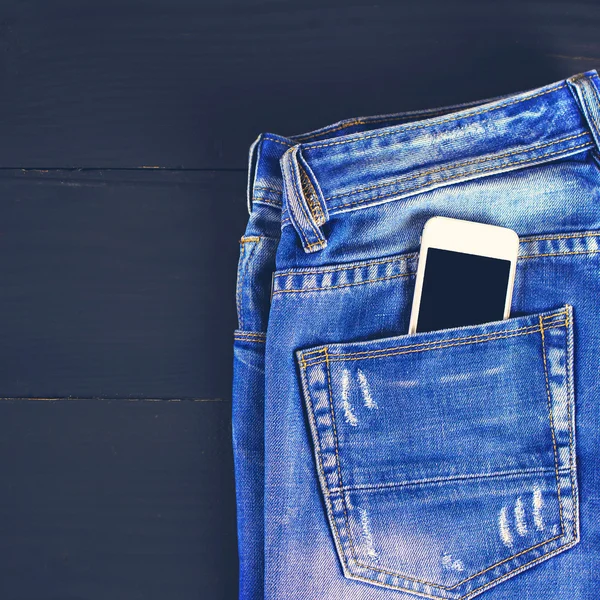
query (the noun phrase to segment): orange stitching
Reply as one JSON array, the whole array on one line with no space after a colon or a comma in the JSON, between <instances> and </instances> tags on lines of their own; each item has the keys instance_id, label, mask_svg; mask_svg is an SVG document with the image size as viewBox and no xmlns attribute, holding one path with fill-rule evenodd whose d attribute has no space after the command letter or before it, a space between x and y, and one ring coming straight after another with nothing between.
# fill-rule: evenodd
<instances>
[{"instance_id":1,"label":"orange stitching","mask_svg":"<svg viewBox=\"0 0 600 600\"><path fill-rule=\"evenodd\" d=\"M399 573L378 568L371 565L361 563L356 557L352 542L352 535L347 516L346 516L348 531L348 535L353 551L354 558L357 565L370 570L417 582L426 585L440 589L451 590L496 567L522 555L536 548L545 545L565 534L562 525L562 512L561 514L561 535L555 536L541 542L521 551L478 572L450 587L437 585L426 581L408 577ZM337 444L337 433L334 426L334 436L336 440L336 459L339 471L340 465ZM340 472L339 476L342 489L341 493L344 498L344 511L346 514L345 501L346 490L343 487L343 483ZM330 380L327 349L325 349L326 357L328 380L330 391L332 395ZM560 494L557 487L557 491L559 498L559 508L561 505ZM558 473L555 466L556 475L558 479ZM540 317L540 324L542 321L542 317Z\"/></svg>"},{"instance_id":2,"label":"orange stitching","mask_svg":"<svg viewBox=\"0 0 600 600\"><path fill-rule=\"evenodd\" d=\"M527 152L532 152L542 148L558 144L573 139L590 135L586 132L563 138L542 144L536 145L529 148L525 148L514 151L491 155L486 155L477 159L442 166L426 171L420 171L413 175L400 177L390 181L366 187L357 188L349 192L337 194L325 198L325 200L330 200L340 197L348 196L375 189L390 186L401 182L410 180L441 171L451 170L462 167L480 163L487 162Z\"/></svg>"},{"instance_id":3,"label":"orange stitching","mask_svg":"<svg viewBox=\"0 0 600 600\"><path fill-rule=\"evenodd\" d=\"M493 471L489 473L476 473L451 476L433 477L415 480L409 480L377 484L358 484L347 486L343 488L333 488L329 490L330 494L335 495L339 495L345 492L376 492L388 490L402 489L408 487L429 487L433 485L475 480L476 481L488 479L511 478L521 478L536 475L543 476L549 473L554 473L554 468L532 468L509 471ZM559 473L568 473L568 468L559 469Z\"/></svg>"},{"instance_id":4,"label":"orange stitching","mask_svg":"<svg viewBox=\"0 0 600 600\"><path fill-rule=\"evenodd\" d=\"M282 207L282 203L277 201L260 196L254 196L252 201L260 201L273 206L280 208Z\"/></svg>"},{"instance_id":5,"label":"orange stitching","mask_svg":"<svg viewBox=\"0 0 600 600\"><path fill-rule=\"evenodd\" d=\"M325 361L321 361L320 364L325 363L327 373L329 393L329 401L332 418L332 431L335 441L336 464L338 472L338 476L341 488L342 498L348 537L352 551L354 562L360 567L373 571L379 572L403 579L417 582L427 586L445 590L451 590L496 567L522 555L536 548L547 544L561 537L564 533L561 509L561 528L562 534L545 540L490 566L483 570L478 572L450 587L441 586L428 582L408 577L396 572L389 571L377 568L371 565L361 563L357 558L353 542L353 538L349 522L346 505L346 492L343 486L339 456L337 431L335 423L335 415L333 411L333 398L329 365L330 357L327 346L321 350L325 357ZM539 319L540 324L536 331L541 331L543 338L543 320L552 318L560 314L566 314L565 311L546 316L547 317L540 316ZM354 578L381 584L382 582L372 578L360 577L353 575ZM405 588L388 584L383 584L384 587L404 590ZM498 577L488 582L481 587L489 586L498 581ZM553 553L549 553L530 562L543 559L545 557L550 557ZM337 524L333 516L334 529L336 529L336 538L339 542L337 531ZM530 563L526 564L506 574L515 573ZM558 486L558 469L555 456L555 470ZM561 508L560 492L557 486L557 491L559 503L559 508ZM307 365L303 354L302 359L304 371ZM426 595L412 590L408 590L415 594ZM551 429L554 443L553 424ZM550 418L552 423L552 413L550 407ZM546 373L545 355L544 351L544 364ZM317 432L317 436L320 446L320 438ZM306 379L303 374L303 378L306 384ZM524 333L519 335L528 335L528 333ZM344 555L342 547L342 557ZM433 596L427 596L429 597L438 598Z\"/></svg>"},{"instance_id":6,"label":"orange stitching","mask_svg":"<svg viewBox=\"0 0 600 600\"><path fill-rule=\"evenodd\" d=\"M379 350L338 354L334 354L335 358L339 357L352 356L362 354L368 354L399 349L404 349L432 345L454 341L473 339L506 333L512 333L529 329L537 329L539 325L529 325L514 329L505 329L479 334L468 336L461 336L453 338L434 340L427 342L423 342L414 344L398 346ZM547 321L555 321L560 324L564 321L557 318L566 315L566 309L552 314L540 317Z\"/></svg>"},{"instance_id":7,"label":"orange stitching","mask_svg":"<svg viewBox=\"0 0 600 600\"><path fill-rule=\"evenodd\" d=\"M561 534L564 535L564 525L562 509L562 503L560 491L560 480L558 470L558 456L554 430L554 425L552 405L548 376L547 363L545 345L545 336L542 318L540 316L539 323L541 338L541 345L543 360L546 389L547 395L547 401L549 413L550 426L552 437L556 478L559 509L559 513L561 528Z\"/></svg>"},{"instance_id":8,"label":"orange stitching","mask_svg":"<svg viewBox=\"0 0 600 600\"><path fill-rule=\"evenodd\" d=\"M362 356L351 358L330 358L330 362L347 362L374 359L416 353L424 352L452 347L481 343L532 334L538 332L540 328L536 328L530 331L526 331L521 333L506 335L493 335L483 339L457 343L451 344L443 344L435 345L425 348L406 351ZM308 366L313 366L319 364L324 361L315 360L312 362L307 362ZM564 327L564 325L557 325L554 327Z\"/></svg>"},{"instance_id":9,"label":"orange stitching","mask_svg":"<svg viewBox=\"0 0 600 600\"><path fill-rule=\"evenodd\" d=\"M474 340L473 344L482 341L491 341L508 337L516 337L512 335L505 336L499 334L508 333L521 332L534 333L539 331L539 326L535 325L511 330L507 330L472 336L444 339L405 346L399 346L377 350L340 354L330 354L330 362L343 362L346 360L358 360L376 358L384 358L388 356L396 356L398 353L390 353L391 350L403 350L407 348L425 347L421 351L425 351L441 349L458 345L469 345L464 343L458 344L449 344L446 342L464 340ZM564 320L558 319L546 323L546 329L565 326ZM310 366L323 362L312 357L307 364ZM349 359L346 357L357 356L360 358ZM408 354L416 351L399 353L401 354Z\"/></svg>"},{"instance_id":10,"label":"orange stitching","mask_svg":"<svg viewBox=\"0 0 600 600\"><path fill-rule=\"evenodd\" d=\"M392 114L387 117L376 118L366 117L359 118L343 123L336 127L332 128L325 128L321 131L293 136L293 139L300 142L309 142L314 138L319 137L354 126L369 125L373 123L377 123L397 121L411 121L449 114L458 112L461 108L460 106L450 106L437 109L431 109L427 110L402 113L396 115ZM485 100L470 102L470 106L475 106L485 104Z\"/></svg>"},{"instance_id":11,"label":"orange stitching","mask_svg":"<svg viewBox=\"0 0 600 600\"><path fill-rule=\"evenodd\" d=\"M308 175L300 164L298 164L302 186L302 187L306 186L310 188L306 200L313 217L318 225L324 224L326 221L322 208L318 200L314 200L319 197Z\"/></svg>"},{"instance_id":12,"label":"orange stitching","mask_svg":"<svg viewBox=\"0 0 600 600\"><path fill-rule=\"evenodd\" d=\"M332 426L332 431L335 443L334 446L339 483L339 486L343 488L343 481L341 471L341 463L339 457L339 451L338 446L339 444L333 402L333 397L330 373L328 348L326 347L322 350L325 358L329 395L328 396L331 414ZM359 566L384 573L388 572L383 570L363 564L358 560L356 551L354 545L352 532L349 519L347 507L346 494L342 492L342 502L348 539L350 546L353 559L355 563ZM404 577L404 579L411 580L422 584L441 589L447 589L447 588L409 577ZM389 572L389 574L398 576L399 575Z\"/></svg>"},{"instance_id":13,"label":"orange stitching","mask_svg":"<svg viewBox=\"0 0 600 600\"><path fill-rule=\"evenodd\" d=\"M343 486L343 482L341 472L341 468L339 459L338 446L337 430L335 422L335 417L333 403L333 397L330 374L328 350L326 346L323 350L323 354L325 358L326 368L328 380L329 398L329 402L332 421L332 429L336 443L335 444L335 449L338 477L340 485Z\"/></svg>"},{"instance_id":14,"label":"orange stitching","mask_svg":"<svg viewBox=\"0 0 600 600\"><path fill-rule=\"evenodd\" d=\"M574 255L591 254L596 254L600 252L600 250L587 250L585 251L558 252L554 253L544 253L521 256L520 255L519 259L528 259L541 257L558 256Z\"/></svg>"},{"instance_id":15,"label":"orange stitching","mask_svg":"<svg viewBox=\"0 0 600 600\"><path fill-rule=\"evenodd\" d=\"M351 358L330 358L330 361L335 362L346 362L373 359L407 354L424 352L452 347L486 342L532 334L538 332L539 328L536 327L533 331L526 331L521 333L508 335L494 335L484 339L452 344L442 344L420 349L398 352L374 355L362 356ZM309 367L319 363L319 361L306 363ZM564 323L563 325L557 325L554 327L564 327Z\"/></svg>"},{"instance_id":16,"label":"orange stitching","mask_svg":"<svg viewBox=\"0 0 600 600\"><path fill-rule=\"evenodd\" d=\"M325 135L353 126L368 125L375 123L407 120L407 122L455 113L471 108L484 105L497 100L505 99L501 97L498 99L482 99L465 103L460 105L452 105L444 107L402 112L380 117L359 117L345 122L334 128L324 127L322 131L317 130L306 134L291 136L294 140L302 142L303 141L310 143L311 139Z\"/></svg>"},{"instance_id":17,"label":"orange stitching","mask_svg":"<svg viewBox=\"0 0 600 600\"><path fill-rule=\"evenodd\" d=\"M582 237L600 237L600 233L595 231L591 232L583 232L567 234L553 234L546 236L533 236L519 238L521 243L533 243L538 241L551 240L570 239Z\"/></svg>"},{"instance_id":18,"label":"orange stitching","mask_svg":"<svg viewBox=\"0 0 600 600\"><path fill-rule=\"evenodd\" d=\"M303 196L300 192L295 176L291 168L289 166L285 169L289 171L289 179L290 179L297 196L296 203L301 209L308 221L308 223L318 241L311 243L308 242L307 234L299 222L297 228L300 232L304 241L304 247L308 250L317 245L323 246L323 241L322 236L313 222L312 216L302 201ZM291 161L291 157L288 161Z\"/></svg>"},{"instance_id":19,"label":"orange stitching","mask_svg":"<svg viewBox=\"0 0 600 600\"><path fill-rule=\"evenodd\" d=\"M426 585L439 588L446 590L452 590L469 581L496 567L522 555L536 548L549 543L561 537L562 536L558 535L541 542L519 552L482 570L467 578L462 580L454 585L449 587L436 585L429 582L413 579L413 580ZM367 565L360 565L371 570L378 571L401 578L410 580L410 578L395 572L383 570Z\"/></svg>"},{"instance_id":20,"label":"orange stitching","mask_svg":"<svg viewBox=\"0 0 600 600\"><path fill-rule=\"evenodd\" d=\"M306 244L305 248L309 249L315 247L315 246L320 247L325 247L326 245L326 240L322 240L324 241L318 241L313 243L307 244Z\"/></svg>"},{"instance_id":21,"label":"orange stitching","mask_svg":"<svg viewBox=\"0 0 600 600\"><path fill-rule=\"evenodd\" d=\"M534 333L539 331L539 325L531 325L519 328L501 330L483 334L436 340L432 341L393 347L377 350L358 352L354 352L339 354L329 354L329 361L338 362L344 362L349 357L365 355L365 358L375 358L396 355L396 353L390 355L390 351L399 350L405 350L413 348L429 347L422 350L414 350L407 352L402 352L402 354L420 351L425 351L454 346L457 344L448 344L447 342L475 340L475 342L480 341L479 338L484 338L483 341L490 338L494 339L508 337L512 337L514 333L521 332ZM546 328L556 328L564 326L564 320L554 319L565 314L563 311L544 317L540 316L539 318L545 320L553 319L546 324ZM512 334L506 336L501 334Z\"/></svg>"},{"instance_id":22,"label":"orange stitching","mask_svg":"<svg viewBox=\"0 0 600 600\"><path fill-rule=\"evenodd\" d=\"M309 243L306 234L303 227L298 223L297 229L302 240L303 246L305 248L309 248L313 245ZM291 215L293 215L294 211L291 206L288 205L288 208ZM301 207L304 214L305 212L304 207ZM297 204L301 205L301 202L297 202ZM297 217L293 216L297 219ZM291 220L290 218L290 222L292 222Z\"/></svg>"},{"instance_id":23,"label":"orange stitching","mask_svg":"<svg viewBox=\"0 0 600 600\"><path fill-rule=\"evenodd\" d=\"M239 243L242 244L252 242L260 242L261 238L257 236L253 236L255 237L243 237L241 238Z\"/></svg>"},{"instance_id":24,"label":"orange stitching","mask_svg":"<svg viewBox=\"0 0 600 600\"><path fill-rule=\"evenodd\" d=\"M494 98L476 100L461 104L429 109L411 111L407 111L402 113L393 113L389 115L380 117L360 117L343 123L339 126L335 128L323 127L322 131L318 130L304 134L293 136L290 137L297 141L310 143L312 138L319 137L351 126L368 125L375 123L406 120L407 122L412 121L430 118L447 114L455 114L470 108L474 108L498 101L504 100L508 97L506 95Z\"/></svg>"},{"instance_id":25,"label":"orange stitching","mask_svg":"<svg viewBox=\"0 0 600 600\"><path fill-rule=\"evenodd\" d=\"M251 338L262 339L266 339L266 334L264 333L252 332L248 332L241 330L236 330L234 333L234 337L242 337Z\"/></svg>"},{"instance_id":26,"label":"orange stitching","mask_svg":"<svg viewBox=\"0 0 600 600\"><path fill-rule=\"evenodd\" d=\"M254 338L248 337L234 336L234 340L237 341L243 341L257 343L266 343L266 339Z\"/></svg>"},{"instance_id":27,"label":"orange stitching","mask_svg":"<svg viewBox=\"0 0 600 600\"><path fill-rule=\"evenodd\" d=\"M508 107L520 103L525 102L540 96L558 91L566 86L566 84L561 85L535 94L527 97L518 99L511 102L492 106L484 110L464 114L465 111L461 111L451 118L431 123L426 123L402 129L402 133L406 131L439 125L458 120L462 118L465 119L492 111ZM381 133L342 140L332 142L317 144L311 144L306 146L306 150L310 150L317 148L350 143L354 141L362 141L368 139L386 136L398 133L397 131L386 131Z\"/></svg>"},{"instance_id":28,"label":"orange stitching","mask_svg":"<svg viewBox=\"0 0 600 600\"><path fill-rule=\"evenodd\" d=\"M271 141L285 146L288 148L292 147L294 145L291 143L285 142L266 135L262 137L264 138L263 139Z\"/></svg>"},{"instance_id":29,"label":"orange stitching","mask_svg":"<svg viewBox=\"0 0 600 600\"><path fill-rule=\"evenodd\" d=\"M342 544L340 539L336 522L332 512L331 502L327 492L328 488L322 460L322 456L321 439L318 433L318 428L314 414L314 405L310 393L310 389L306 377L306 367L304 363L301 370L301 374L303 385L307 395L306 400L307 410L315 444L315 453L317 461L317 468L319 472L321 485L325 498L326 509L336 544L340 558L345 567L347 564L346 559Z\"/></svg>"},{"instance_id":30,"label":"orange stitching","mask_svg":"<svg viewBox=\"0 0 600 600\"><path fill-rule=\"evenodd\" d=\"M301 293L321 290L330 289L334 289L353 286L359 285L392 279L400 277L406 277L414 274L412 273L402 273L391 276L382 278L366 280L364 281L347 284L342 284L334 286L326 287L321 287L301 289L281 289L273 291L273 297L277 294L286 293Z\"/></svg>"},{"instance_id":31,"label":"orange stitching","mask_svg":"<svg viewBox=\"0 0 600 600\"><path fill-rule=\"evenodd\" d=\"M476 588L464 596L461 600L465 600L474 596L478 590L491 587L516 575L526 569L527 566L550 558L561 551L561 549L567 549L574 545L574 543L568 543L557 547L556 549L528 562L513 570ZM548 543L556 539L561 536L558 536L551 538L546 542Z\"/></svg>"},{"instance_id":32,"label":"orange stitching","mask_svg":"<svg viewBox=\"0 0 600 600\"><path fill-rule=\"evenodd\" d=\"M429 171L422 172L412 176L395 180L386 183L359 189L347 193L334 195L324 199L328 200L339 197L347 196L371 189L388 186L401 181L405 181L429 174L472 164L475 164L517 154L526 151L533 151L551 145L556 144L589 134L585 133L576 135L567 137L562 139L532 147L528 150L523 150L506 153L490 157L485 157L472 161L468 161L434 169ZM536 158L513 162L509 165L526 163L528 161L533 162L542 158L565 152L583 147L587 145L591 146L594 143L590 143L579 145L568 149L546 154ZM439 180L443 182L451 181L466 174L462 174L448 178L443 178ZM347 203L339 205L335 208L339 208L369 201L367 199L356 203ZM472 171L469 173L481 173L494 170L494 168L489 169L481 169ZM254 198L278 206L274 201L270 201L264 198L258 197ZM539 95L555 91L565 86L564 85L557 88L540 93ZM397 194L388 195L376 197L375 199L384 199ZM422 186L417 186L399 193L403 193L417 189ZM255 188L258 189L263 189L281 193L279 190L273 190L269 188ZM352 140L334 142L334 144L347 143ZM520 102L536 97L536 95L517 101ZM318 146L310 146L305 149L309 150ZM389 133L367 137L377 137L380 135L389 135ZM494 110L502 107L496 107L485 111ZM279 141L273 139L273 141L286 145ZM423 184L422 187L425 187L432 184ZM470 116L483 113L472 113ZM409 129L415 129L420 127L412 127ZM441 121L444 123L449 121ZM506 104L505 107L511 104Z\"/></svg>"},{"instance_id":33,"label":"orange stitching","mask_svg":"<svg viewBox=\"0 0 600 600\"><path fill-rule=\"evenodd\" d=\"M341 470L341 463L339 458L339 454L337 430L333 402L333 397L328 359L328 350L325 346L323 353L325 357L328 388L328 397L330 409L332 427L332 431L334 439L334 446L339 483L340 486L343 487L343 482ZM348 515L345 496L342 497L342 506L344 511L345 523L349 539L353 560L358 563L354 546ZM342 552L343 554L343 546L341 546Z\"/></svg>"},{"instance_id":34,"label":"orange stitching","mask_svg":"<svg viewBox=\"0 0 600 600\"><path fill-rule=\"evenodd\" d=\"M440 183L446 183L464 177L472 175L476 173L484 173L511 167L518 164L533 163L557 154L564 154L580 148L593 146L593 142L587 142L584 144L570 147L565 149L518 161L513 161L506 165L500 166L494 166L482 169L474 169L467 172L454 175L450 177L440 177L437 181L420 184L416 186L399 191L393 193L343 204L332 207L338 209L345 207L369 202L378 201L396 196L402 196L408 192L412 192L416 190Z\"/></svg>"},{"instance_id":35,"label":"orange stitching","mask_svg":"<svg viewBox=\"0 0 600 600\"><path fill-rule=\"evenodd\" d=\"M350 579L372 583L379 585L380 587L398 590L407 592L413 595L415 595L433 600L446 600L446 596L435 596L419 591L399 586L393 584L383 583L378 580L354 574L350 574ZM424 584L433 587L437 587L430 584ZM394 576L398 578L400 576L396 575Z\"/></svg>"},{"instance_id":36,"label":"orange stitching","mask_svg":"<svg viewBox=\"0 0 600 600\"><path fill-rule=\"evenodd\" d=\"M262 332L255 332L239 330L234 334L237 335L242 335L256 337L266 337L266 333Z\"/></svg>"},{"instance_id":37,"label":"orange stitching","mask_svg":"<svg viewBox=\"0 0 600 600\"><path fill-rule=\"evenodd\" d=\"M573 460L575 456L572 429L573 428L571 410L571 403L573 402L574 392L572 377L573 364L572 363L572 341L573 331L572 326L573 318L569 319L569 314L573 308L569 306L569 309L566 316L567 322L567 386L568 390L567 399L567 409L569 440L569 471L571 487L571 493L573 505L573 536L576 538L578 506L578 498L576 499L575 487L574 476L573 478L575 468Z\"/></svg>"},{"instance_id":38,"label":"orange stitching","mask_svg":"<svg viewBox=\"0 0 600 600\"><path fill-rule=\"evenodd\" d=\"M363 263L349 263L346 265L335 266L312 271L313 270L301 270L282 272L275 272L274 278L286 276L314 275L341 271L359 269L374 265L399 262L407 262L416 259L418 253L412 253L400 257L381 259Z\"/></svg>"},{"instance_id":39,"label":"orange stitching","mask_svg":"<svg viewBox=\"0 0 600 600\"><path fill-rule=\"evenodd\" d=\"M333 133L352 126L358 125L362 125L367 124L359 118L340 125L336 127L311 134L311 133L294 136L295 140L300 142L310 140L317 137L320 137L329 133Z\"/></svg>"},{"instance_id":40,"label":"orange stitching","mask_svg":"<svg viewBox=\"0 0 600 600\"><path fill-rule=\"evenodd\" d=\"M419 253L407 253L398 256L361 263L349 263L345 265L341 265L312 270L305 269L300 269L277 272L274 275L275 278L291 276L310 276L334 272L349 271L361 269L369 266L383 264L391 264L399 262L409 262L416 259ZM552 240L568 239L591 238L600 237L600 233L593 231L568 234L560 234L544 236L530 236L520 238L521 244L531 244L539 241ZM568 254L571 252L561 251L556 253L543 254L521 255L517 258L521 259L534 258L538 256L550 256ZM600 252L600 250L590 250L573 253L593 253ZM320 289L329 289L327 288L317 288Z\"/></svg>"},{"instance_id":41,"label":"orange stitching","mask_svg":"<svg viewBox=\"0 0 600 600\"><path fill-rule=\"evenodd\" d=\"M302 239L305 248L308 243L308 241L303 227L298 224L297 228ZM288 208L291 216L295 213L292 207L293 206L288 204ZM302 202L296 202L302 209L305 214L304 208L301 206ZM293 174L290 177L294 186L293 181L294 177ZM282 169L289 170L289 167L286 166ZM293 216L297 219L295 215ZM284 175L285 177L285 170Z\"/></svg>"},{"instance_id":42,"label":"orange stitching","mask_svg":"<svg viewBox=\"0 0 600 600\"><path fill-rule=\"evenodd\" d=\"M316 354L321 354L323 351L324 350L321 348L316 349L305 352L302 353L303 362L307 356L310 356Z\"/></svg>"}]
</instances>

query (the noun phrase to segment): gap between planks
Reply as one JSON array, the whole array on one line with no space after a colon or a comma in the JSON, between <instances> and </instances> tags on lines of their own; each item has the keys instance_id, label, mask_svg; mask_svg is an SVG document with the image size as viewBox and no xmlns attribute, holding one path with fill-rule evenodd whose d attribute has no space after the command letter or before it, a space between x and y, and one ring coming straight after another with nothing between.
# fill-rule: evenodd
<instances>
[{"instance_id":1,"label":"gap between planks","mask_svg":"<svg viewBox=\"0 0 600 600\"><path fill-rule=\"evenodd\" d=\"M187 402L202 403L229 402L222 398L122 398L82 397L0 397L0 401L34 401L47 402L70 401L99 401L122 402L161 402L166 403Z\"/></svg>"},{"instance_id":2,"label":"gap between planks","mask_svg":"<svg viewBox=\"0 0 600 600\"><path fill-rule=\"evenodd\" d=\"M143 171L153 170L156 171L179 172L246 172L248 169L234 167L230 168L223 167L219 168L213 168L209 167L203 168L193 168L177 167L149 166L141 165L143 166L119 167L31 167L9 166L0 166L0 171L15 171L41 173L56 172L112 172Z\"/></svg>"}]
</instances>

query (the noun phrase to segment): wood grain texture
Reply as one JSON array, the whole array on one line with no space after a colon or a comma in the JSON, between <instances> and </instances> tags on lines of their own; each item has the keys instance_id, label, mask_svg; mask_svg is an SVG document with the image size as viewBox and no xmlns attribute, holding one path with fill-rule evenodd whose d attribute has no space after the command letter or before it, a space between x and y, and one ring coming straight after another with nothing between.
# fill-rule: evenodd
<instances>
[{"instance_id":1,"label":"wood grain texture","mask_svg":"<svg viewBox=\"0 0 600 600\"><path fill-rule=\"evenodd\" d=\"M243 173L132 171L57 171L43 172L0 170L0 312L3 316L0 350L0 396L203 398L231 398L232 333L236 325L235 286L238 243L247 216Z\"/></svg>"},{"instance_id":2,"label":"wood grain texture","mask_svg":"<svg viewBox=\"0 0 600 600\"><path fill-rule=\"evenodd\" d=\"M4 600L30 599L75 600L181 600L200 599L229 600L236 595L235 518L228 402L194 403L103 401L82 400L53 402L0 400L0 597Z\"/></svg>"},{"instance_id":3,"label":"wood grain texture","mask_svg":"<svg viewBox=\"0 0 600 600\"><path fill-rule=\"evenodd\" d=\"M436 106L495 96L547 83L600 64L600 4L594 0L514 0L494 2L423 0L419 2L340 0L308 0L303 2L254 0L211 2L204 0L113 0L87 4L75 0L14 0L0 5L0 76L0 130L5 141L0 146L0 166L54 166L135 167L143 165L194 168L245 168L247 148L258 132L299 133L344 118Z\"/></svg>"}]
</instances>

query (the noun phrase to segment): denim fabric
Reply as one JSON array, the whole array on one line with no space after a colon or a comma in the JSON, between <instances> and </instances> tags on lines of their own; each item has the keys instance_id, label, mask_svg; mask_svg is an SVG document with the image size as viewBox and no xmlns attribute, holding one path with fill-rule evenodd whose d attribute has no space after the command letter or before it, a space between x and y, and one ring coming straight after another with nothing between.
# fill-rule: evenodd
<instances>
[{"instance_id":1,"label":"denim fabric","mask_svg":"<svg viewBox=\"0 0 600 600\"><path fill-rule=\"evenodd\" d=\"M239 329L235 333L233 416L240 564L240 599L410 600L416 598L554 600L595 600L600 597L600 377L600 79L593 71L535 90L494 100L436 110L349 120L299 137L261 135L251 148L248 186L249 222L241 244L237 289ZM425 222L435 214L514 228L521 241L511 318L493 323L407 335L421 231Z\"/></svg>"}]
</instances>

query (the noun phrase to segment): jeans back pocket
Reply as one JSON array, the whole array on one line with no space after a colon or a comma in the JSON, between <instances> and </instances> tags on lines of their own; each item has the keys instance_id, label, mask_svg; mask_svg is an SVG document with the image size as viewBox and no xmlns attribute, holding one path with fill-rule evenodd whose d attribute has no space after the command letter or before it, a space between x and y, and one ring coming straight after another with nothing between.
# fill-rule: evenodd
<instances>
[{"instance_id":1,"label":"jeans back pocket","mask_svg":"<svg viewBox=\"0 0 600 600\"><path fill-rule=\"evenodd\" d=\"M466 599L576 544L579 538L574 429L573 358L573 319L570 305L551 312L518 317L487 324L362 342L329 344L297 351L297 359L327 515L344 573L347 577L432 598Z\"/></svg>"}]
</instances>

